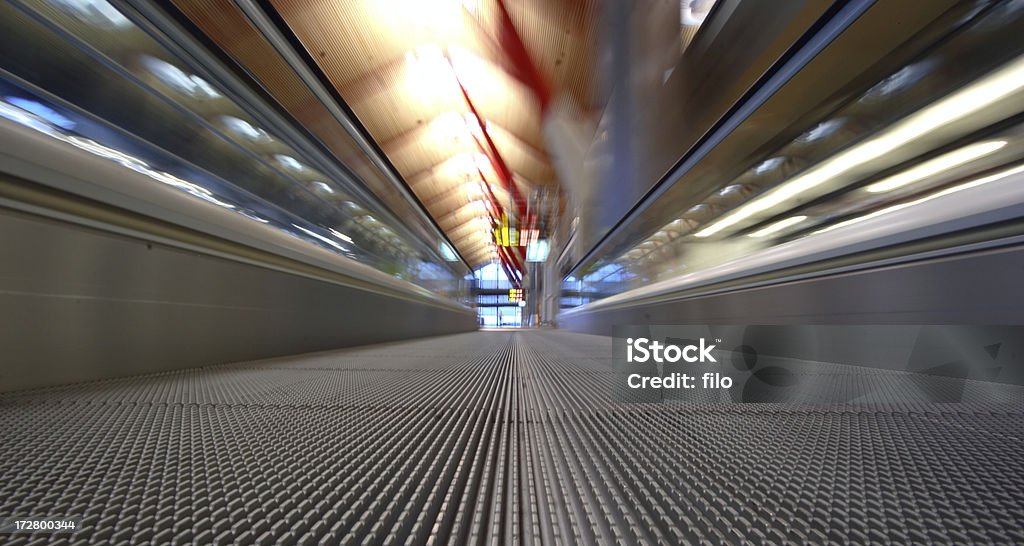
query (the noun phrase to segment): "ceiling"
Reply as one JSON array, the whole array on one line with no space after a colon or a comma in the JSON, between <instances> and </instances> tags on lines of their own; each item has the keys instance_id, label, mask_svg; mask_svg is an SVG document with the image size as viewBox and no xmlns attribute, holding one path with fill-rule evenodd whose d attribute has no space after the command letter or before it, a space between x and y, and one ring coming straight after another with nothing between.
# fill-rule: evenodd
<instances>
[{"instance_id":1,"label":"ceiling","mask_svg":"<svg viewBox=\"0 0 1024 546\"><path fill-rule=\"evenodd\" d=\"M492 229L495 201L514 220L522 211L512 201L515 193L528 203L544 194L547 203L560 194L558 180L544 143L542 106L537 93L519 77L521 64L509 52L508 27L503 27L499 0L272 0L264 5L277 11L274 19L296 38L326 80L347 105L462 256L472 267L497 260ZM560 103L569 103L575 111L592 111L598 104L594 72L597 31L597 3L593 0L515 0L504 3L512 25L541 79ZM297 78L231 0L175 1L177 7L262 84L281 104L328 145L344 163L351 156L319 102L304 88L296 85ZM516 187L506 187L499 173L503 161Z\"/></svg>"}]
</instances>

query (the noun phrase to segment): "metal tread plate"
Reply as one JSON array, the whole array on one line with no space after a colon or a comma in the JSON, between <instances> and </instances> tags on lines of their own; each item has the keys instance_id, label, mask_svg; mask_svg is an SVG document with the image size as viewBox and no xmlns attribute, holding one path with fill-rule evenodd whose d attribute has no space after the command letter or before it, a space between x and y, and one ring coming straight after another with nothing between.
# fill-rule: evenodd
<instances>
[{"instance_id":1,"label":"metal tread plate","mask_svg":"<svg viewBox=\"0 0 1024 546\"><path fill-rule=\"evenodd\" d=\"M672 400L634 405L614 399L608 338L555 332L482 332L262 361L0 394L0 516L63 516L81 519L76 532L3 535L7 544L423 544L856 543L1024 543L1024 404L1005 401L1020 388L995 385L995 403L979 395L951 404L895 395L921 392L919 383L891 383L888 395L839 405L806 400L742 404ZM883 372L847 373L827 372L843 379L825 388L868 390L893 378Z\"/></svg>"}]
</instances>

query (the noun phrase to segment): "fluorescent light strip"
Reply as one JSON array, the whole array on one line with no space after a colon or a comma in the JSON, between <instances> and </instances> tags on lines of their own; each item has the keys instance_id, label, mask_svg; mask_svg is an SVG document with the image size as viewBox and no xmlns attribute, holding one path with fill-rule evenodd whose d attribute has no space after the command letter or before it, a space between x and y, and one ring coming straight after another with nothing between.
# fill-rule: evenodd
<instances>
[{"instance_id":1,"label":"fluorescent light strip","mask_svg":"<svg viewBox=\"0 0 1024 546\"><path fill-rule=\"evenodd\" d=\"M343 251L348 251L347 248L330 239L296 224L293 223L292 226L300 230L308 235L317 239L331 246Z\"/></svg>"},{"instance_id":2,"label":"fluorescent light strip","mask_svg":"<svg viewBox=\"0 0 1024 546\"><path fill-rule=\"evenodd\" d=\"M1014 175L1024 173L1024 164L1019 166L976 179L926 196L913 201L894 205L874 212L835 224L814 232L815 234L824 233L861 222L866 220L926 202L936 198L944 196L999 180Z\"/></svg>"},{"instance_id":3,"label":"fluorescent light strip","mask_svg":"<svg viewBox=\"0 0 1024 546\"><path fill-rule=\"evenodd\" d=\"M807 216L800 215L791 217L775 223L749 235L751 237L760 238L775 233L789 227L800 223L806 220Z\"/></svg>"},{"instance_id":4,"label":"fluorescent light strip","mask_svg":"<svg viewBox=\"0 0 1024 546\"><path fill-rule=\"evenodd\" d=\"M1024 87L1024 57L1020 57L973 84L906 117L875 138L855 146L823 162L812 169L739 208L696 234L697 237L709 237L756 214L779 205L796 196L828 181L863 163L885 155L923 135L981 110Z\"/></svg>"},{"instance_id":5,"label":"fluorescent light strip","mask_svg":"<svg viewBox=\"0 0 1024 546\"><path fill-rule=\"evenodd\" d=\"M868 186L866 190L872 193L881 193L891 191L990 154L1007 145L1007 141L992 141L973 144L943 155L939 156Z\"/></svg>"},{"instance_id":6,"label":"fluorescent light strip","mask_svg":"<svg viewBox=\"0 0 1024 546\"><path fill-rule=\"evenodd\" d=\"M349 236L334 229L328 229L332 234L339 239L351 244L354 244L354 242Z\"/></svg>"}]
</instances>

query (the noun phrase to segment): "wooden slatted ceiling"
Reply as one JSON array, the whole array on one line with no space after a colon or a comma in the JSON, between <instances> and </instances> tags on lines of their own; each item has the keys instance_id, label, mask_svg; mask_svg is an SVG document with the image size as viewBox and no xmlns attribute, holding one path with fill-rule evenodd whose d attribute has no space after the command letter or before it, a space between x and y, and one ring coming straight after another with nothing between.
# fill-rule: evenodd
<instances>
[{"instance_id":1,"label":"wooden slatted ceiling","mask_svg":"<svg viewBox=\"0 0 1024 546\"><path fill-rule=\"evenodd\" d=\"M452 167L481 152L461 120L469 113L453 74L469 93L497 147L526 196L534 188L557 188L557 179L543 143L541 111L531 90L510 75L507 61L498 44L499 11L496 0L270 0L277 11L447 235L478 225L479 208L471 203L476 197L464 193L468 183L480 178L475 173ZM582 112L595 107L598 93L592 72L597 32L597 1L571 0L514 0L507 3L509 13L539 70L558 93L574 102ZM258 77L289 111L337 143L332 148L344 162L353 158L335 133L340 130L276 54L271 53L230 0L176 1L177 6L216 41ZM477 236L463 236L453 242L464 257L470 252L478 264L491 259L477 248L490 237L483 228ZM484 172L497 190L498 176Z\"/></svg>"}]
</instances>

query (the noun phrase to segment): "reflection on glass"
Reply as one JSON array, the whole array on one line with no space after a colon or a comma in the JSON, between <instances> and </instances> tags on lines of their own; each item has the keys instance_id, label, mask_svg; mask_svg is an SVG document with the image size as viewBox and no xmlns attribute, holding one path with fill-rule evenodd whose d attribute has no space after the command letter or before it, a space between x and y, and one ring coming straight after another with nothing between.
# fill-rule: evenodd
<instances>
[{"instance_id":1,"label":"reflection on glass","mask_svg":"<svg viewBox=\"0 0 1024 546\"><path fill-rule=\"evenodd\" d=\"M56 5L83 21L102 28L124 28L131 27L133 23L107 2L102 0L50 0Z\"/></svg>"},{"instance_id":2,"label":"reflection on glass","mask_svg":"<svg viewBox=\"0 0 1024 546\"><path fill-rule=\"evenodd\" d=\"M842 118L838 119L827 120L820 123L796 139L797 142L804 143L810 143L830 137L843 127L847 120Z\"/></svg>"},{"instance_id":3,"label":"reflection on glass","mask_svg":"<svg viewBox=\"0 0 1024 546\"><path fill-rule=\"evenodd\" d=\"M143 64L164 83L172 88L193 98L208 99L220 98L221 96L211 85L199 76L188 74L172 64L157 58L146 55L142 57Z\"/></svg>"},{"instance_id":4,"label":"reflection on glass","mask_svg":"<svg viewBox=\"0 0 1024 546\"><path fill-rule=\"evenodd\" d=\"M329 194L334 193L334 191L331 186L324 182L320 181L313 181L312 186L317 190L321 192Z\"/></svg>"},{"instance_id":5,"label":"reflection on glass","mask_svg":"<svg viewBox=\"0 0 1024 546\"><path fill-rule=\"evenodd\" d=\"M924 162L912 168L869 185L866 190L872 193L879 193L891 191L938 174L950 169L990 154L1004 147L1008 143L1005 141L993 141L974 144Z\"/></svg>"},{"instance_id":6,"label":"reflection on glass","mask_svg":"<svg viewBox=\"0 0 1024 546\"><path fill-rule=\"evenodd\" d=\"M861 100L865 102L880 101L908 89L920 80L932 70L937 63L935 59L930 59L906 66L883 80L866 92Z\"/></svg>"},{"instance_id":7,"label":"reflection on glass","mask_svg":"<svg viewBox=\"0 0 1024 546\"><path fill-rule=\"evenodd\" d=\"M16 48L24 53L2 59L0 66L15 79L0 78L0 116L119 165L198 200L235 213L253 222L276 228L302 240L446 296L465 299L467 269L459 260L447 261L436 242L413 234L363 187L351 171L306 144L279 137L288 132L264 110L243 107L206 72L177 57L107 3L99 1L41 0L25 2L25 10L36 10L37 20L9 4L0 5L0 46L6 51ZM42 25L38 19L48 19L51 25Z\"/></svg>"},{"instance_id":8,"label":"reflection on glass","mask_svg":"<svg viewBox=\"0 0 1024 546\"><path fill-rule=\"evenodd\" d=\"M274 157L280 165L288 169L295 171L300 171L304 169L304 166L299 161L292 157L287 155L281 154L276 154Z\"/></svg>"},{"instance_id":9,"label":"reflection on glass","mask_svg":"<svg viewBox=\"0 0 1024 546\"><path fill-rule=\"evenodd\" d=\"M74 129L76 123L61 115L54 110L36 101L14 96L9 96L2 99L7 103L8 107L16 107L41 119L41 122L48 123L56 127L69 131Z\"/></svg>"},{"instance_id":10,"label":"reflection on glass","mask_svg":"<svg viewBox=\"0 0 1024 546\"><path fill-rule=\"evenodd\" d=\"M222 116L221 120L228 129L236 134L254 142L264 143L272 141L272 139L267 132L254 126L248 122L233 116Z\"/></svg>"},{"instance_id":11,"label":"reflection on glass","mask_svg":"<svg viewBox=\"0 0 1024 546\"><path fill-rule=\"evenodd\" d=\"M1000 37L981 41L964 32L920 50L916 58L860 93L854 92L810 125L791 127L792 141L751 160L746 171L736 177L722 180L697 203L681 203L657 230L632 234L628 247L623 240L614 255L597 256L574 271L573 281L563 286L563 306L580 305L647 284L699 272L728 262L737 263L762 249L910 208L954 192L977 188L1020 172L1016 166L1024 157L1024 124L1009 126L1008 120L1024 111L1024 51L1003 8L981 14L972 24L991 23L986 32L1001 32Z\"/></svg>"}]
</instances>

